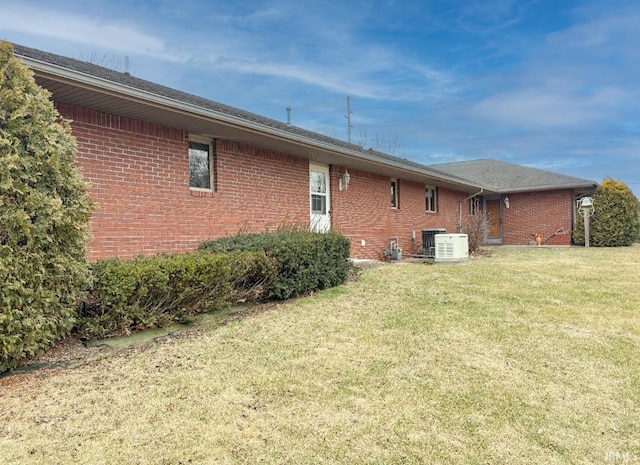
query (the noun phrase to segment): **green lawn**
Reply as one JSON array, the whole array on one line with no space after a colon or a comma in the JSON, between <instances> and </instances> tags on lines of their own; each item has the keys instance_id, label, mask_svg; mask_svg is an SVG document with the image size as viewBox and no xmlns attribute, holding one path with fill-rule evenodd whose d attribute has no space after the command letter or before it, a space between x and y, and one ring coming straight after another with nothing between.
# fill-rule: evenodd
<instances>
[{"instance_id":1,"label":"green lawn","mask_svg":"<svg viewBox=\"0 0 640 465\"><path fill-rule=\"evenodd\" d=\"M21 464L392 464L575 464L640 463L640 247L616 249L549 248L501 249L463 265L398 264L365 271L357 282L278 306L274 309L221 327L203 327L187 336L115 354L89 364L0 378L0 463Z\"/></svg>"}]
</instances>

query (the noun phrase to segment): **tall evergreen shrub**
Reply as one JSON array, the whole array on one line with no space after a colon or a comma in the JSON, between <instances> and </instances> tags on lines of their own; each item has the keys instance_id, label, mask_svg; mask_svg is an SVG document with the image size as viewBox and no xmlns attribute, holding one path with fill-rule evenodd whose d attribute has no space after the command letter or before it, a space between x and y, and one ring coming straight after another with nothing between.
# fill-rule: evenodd
<instances>
[{"instance_id":1,"label":"tall evergreen shrub","mask_svg":"<svg viewBox=\"0 0 640 465\"><path fill-rule=\"evenodd\" d=\"M638 214L640 203L633 193L624 182L614 180L607 178L598 187L593 195L594 207L594 212L590 219L590 245L598 247L611 247L628 246L638 239L640 231L640 221ZM578 215L576 227L574 234L574 243L581 245L585 243L583 215Z\"/></svg>"},{"instance_id":2,"label":"tall evergreen shrub","mask_svg":"<svg viewBox=\"0 0 640 465\"><path fill-rule=\"evenodd\" d=\"M66 334L73 325L76 305L86 285L88 272L85 257L91 206L87 194L87 186L76 169L76 145L69 123L61 118L50 98L50 93L37 85L31 71L14 58L11 44L0 41L0 372L10 369L56 342Z\"/></svg>"}]
</instances>

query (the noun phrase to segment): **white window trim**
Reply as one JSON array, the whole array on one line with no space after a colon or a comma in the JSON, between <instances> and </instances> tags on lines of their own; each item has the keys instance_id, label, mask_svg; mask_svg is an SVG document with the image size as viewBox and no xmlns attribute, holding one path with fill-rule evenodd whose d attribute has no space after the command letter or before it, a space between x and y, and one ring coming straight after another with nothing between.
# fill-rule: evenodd
<instances>
[{"instance_id":1,"label":"white window trim","mask_svg":"<svg viewBox=\"0 0 640 465\"><path fill-rule=\"evenodd\" d=\"M194 187L189 185L190 190L194 191L207 192L215 192L214 164L215 160L214 153L214 144L212 139L200 136L194 135L190 135L187 142L192 142L210 146L209 147L209 175L210 179L209 182L210 188L206 188Z\"/></svg>"},{"instance_id":2,"label":"white window trim","mask_svg":"<svg viewBox=\"0 0 640 465\"><path fill-rule=\"evenodd\" d=\"M399 209L399 180L396 178L391 178L391 180L390 185L395 183L395 188L393 201L391 207L391 208L395 210Z\"/></svg>"},{"instance_id":3,"label":"white window trim","mask_svg":"<svg viewBox=\"0 0 640 465\"><path fill-rule=\"evenodd\" d=\"M437 213L438 209L438 196L437 187L432 185L425 185L425 211L428 213ZM427 191L430 190L433 192L433 209L427 209L426 198L427 200Z\"/></svg>"},{"instance_id":4,"label":"white window trim","mask_svg":"<svg viewBox=\"0 0 640 465\"><path fill-rule=\"evenodd\" d=\"M475 197L471 197L469 200L469 206L468 204L469 210L469 215L473 216L477 215L480 210L479 198L477 196Z\"/></svg>"}]
</instances>

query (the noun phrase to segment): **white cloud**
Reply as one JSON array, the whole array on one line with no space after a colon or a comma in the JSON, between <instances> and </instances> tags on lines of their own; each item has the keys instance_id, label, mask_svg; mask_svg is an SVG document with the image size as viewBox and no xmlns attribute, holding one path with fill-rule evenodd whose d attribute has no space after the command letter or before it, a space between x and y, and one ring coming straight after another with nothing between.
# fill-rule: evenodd
<instances>
[{"instance_id":1,"label":"white cloud","mask_svg":"<svg viewBox=\"0 0 640 465\"><path fill-rule=\"evenodd\" d=\"M572 89L525 88L519 90L498 94L484 99L472 106L469 110L470 115L480 118L493 120L501 125L509 127L541 128L559 126L580 126L607 119L611 114L611 110L616 106L624 103L629 96L623 89L606 88L586 93L578 92Z\"/></svg>"},{"instance_id":2,"label":"white cloud","mask_svg":"<svg viewBox=\"0 0 640 465\"><path fill-rule=\"evenodd\" d=\"M106 49L111 51L150 56L172 61L178 58L168 53L165 41L158 36L147 34L128 24L110 20L101 20L93 16L67 12L53 11L43 11L44 7L37 8L27 5L16 4L10 8L4 8L0 20L0 29L8 32L27 33L52 39L60 40Z\"/></svg>"},{"instance_id":3,"label":"white cloud","mask_svg":"<svg viewBox=\"0 0 640 465\"><path fill-rule=\"evenodd\" d=\"M618 47L622 46L624 50L637 49L634 43L629 43L630 38L640 38L640 30L638 26L640 19L640 10L637 6L622 13L618 11L579 23L561 31L553 33L548 36L548 41L550 48L571 49L579 49L585 52L613 51L620 52Z\"/></svg>"},{"instance_id":4,"label":"white cloud","mask_svg":"<svg viewBox=\"0 0 640 465\"><path fill-rule=\"evenodd\" d=\"M253 49L251 44L239 38L232 49L236 53L229 53L229 48L223 53L206 53L206 44L201 44L199 48L205 55L203 64L234 72L289 79L340 94L378 100L401 101L434 100L456 92L452 80L446 73L419 63L414 63L388 50L378 49L371 51L364 50L357 56L341 53L316 57L313 61L300 56L273 56L262 54L259 50ZM194 50L193 55L198 56L200 52Z\"/></svg>"},{"instance_id":5,"label":"white cloud","mask_svg":"<svg viewBox=\"0 0 640 465\"><path fill-rule=\"evenodd\" d=\"M445 73L410 59L388 46L362 42L354 30L355 19L343 20L332 15L312 14L300 5L292 4L287 7L269 3L246 9L228 9L215 14L216 27L204 34L202 29L181 29L178 35L170 35L167 29L154 22L155 33L148 33L153 24L143 19L133 22L90 12L80 13L65 11L48 4L40 6L21 4L5 9L0 17L0 30L34 35L81 45L82 49L97 48L121 54L145 56L171 62L183 62L203 71L224 71L256 76L288 79L300 85L308 85L334 93L375 100L404 101L433 100L452 93L451 80Z\"/></svg>"},{"instance_id":6,"label":"white cloud","mask_svg":"<svg viewBox=\"0 0 640 465\"><path fill-rule=\"evenodd\" d=\"M303 85L309 85L340 94L356 96L364 98L399 100L409 99L415 96L409 96L390 85L386 84L383 79L375 79L367 76L368 71L357 67L352 63L343 65L339 64L331 65L304 60L291 60L266 57L261 57L256 53L242 53L232 54L226 53L216 54L206 53L201 56L198 51L191 51L195 63L200 67L258 76L280 78L291 80Z\"/></svg>"},{"instance_id":7,"label":"white cloud","mask_svg":"<svg viewBox=\"0 0 640 465\"><path fill-rule=\"evenodd\" d=\"M516 0L496 0L489 2L482 0L474 0L465 2L455 3L451 12L455 17L455 26L467 32L480 35L490 34L517 24L522 20L522 15L521 10L526 7L526 3Z\"/></svg>"}]
</instances>

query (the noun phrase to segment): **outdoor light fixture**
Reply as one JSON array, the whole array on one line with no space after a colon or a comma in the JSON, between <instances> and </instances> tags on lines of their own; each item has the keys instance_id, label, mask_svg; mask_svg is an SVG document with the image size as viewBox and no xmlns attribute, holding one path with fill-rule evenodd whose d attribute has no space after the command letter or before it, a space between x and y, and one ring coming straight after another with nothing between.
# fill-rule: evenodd
<instances>
[{"instance_id":1,"label":"outdoor light fixture","mask_svg":"<svg viewBox=\"0 0 640 465\"><path fill-rule=\"evenodd\" d=\"M339 190L347 190L351 178L349 173L347 169L346 168L344 173L339 180Z\"/></svg>"},{"instance_id":2,"label":"outdoor light fixture","mask_svg":"<svg viewBox=\"0 0 640 465\"><path fill-rule=\"evenodd\" d=\"M508 196L509 195L505 196L504 201L505 206L507 209L510 208L510 200Z\"/></svg>"},{"instance_id":3,"label":"outdoor light fixture","mask_svg":"<svg viewBox=\"0 0 640 465\"><path fill-rule=\"evenodd\" d=\"M581 198L578 202L578 211L583 214L584 227L585 243L585 247L589 247L590 243L590 216L595 212L593 198L585 196Z\"/></svg>"},{"instance_id":4,"label":"outdoor light fixture","mask_svg":"<svg viewBox=\"0 0 640 465\"><path fill-rule=\"evenodd\" d=\"M593 207L593 201L591 197L584 197L580 199L580 207L586 208L591 207Z\"/></svg>"}]
</instances>

